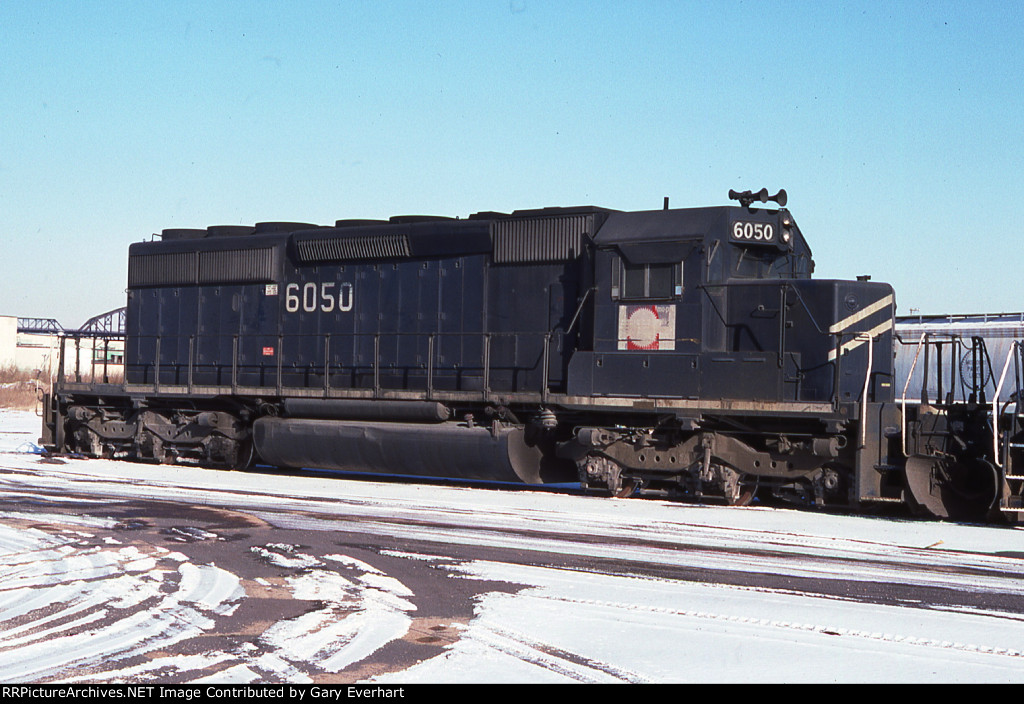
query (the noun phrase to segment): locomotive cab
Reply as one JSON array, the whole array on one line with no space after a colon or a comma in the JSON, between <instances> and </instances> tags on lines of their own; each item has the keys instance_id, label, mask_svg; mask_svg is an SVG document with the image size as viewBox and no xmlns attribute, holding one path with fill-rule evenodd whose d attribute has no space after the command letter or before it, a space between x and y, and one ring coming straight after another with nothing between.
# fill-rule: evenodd
<instances>
[{"instance_id":1,"label":"locomotive cab","mask_svg":"<svg viewBox=\"0 0 1024 704\"><path fill-rule=\"evenodd\" d=\"M569 397L607 399L608 405L653 414L652 427L643 433L607 427L582 428L561 452L575 459L586 482L624 491L631 486L660 487L694 496L723 496L730 504L749 500L758 486L816 503L854 503L897 498L901 489L876 469L890 462L883 428L895 423L892 384L892 324L895 302L890 285L865 281L812 280L813 255L781 194L779 209L751 207L751 198L733 206L611 214L595 236L593 334L571 358L568 383ZM882 423L864 423L868 416L884 418Z\"/></svg>"},{"instance_id":2,"label":"locomotive cab","mask_svg":"<svg viewBox=\"0 0 1024 704\"><path fill-rule=\"evenodd\" d=\"M569 395L592 396L740 399L785 401L810 400L827 401L853 393L833 371L836 358L833 325L869 304L884 314L877 302L891 295L888 285L865 282L810 281L814 266L811 251L791 214L783 208L772 210L741 206L621 213L612 213L594 238L594 297L590 337L583 339L569 366Z\"/></svg>"}]
</instances>

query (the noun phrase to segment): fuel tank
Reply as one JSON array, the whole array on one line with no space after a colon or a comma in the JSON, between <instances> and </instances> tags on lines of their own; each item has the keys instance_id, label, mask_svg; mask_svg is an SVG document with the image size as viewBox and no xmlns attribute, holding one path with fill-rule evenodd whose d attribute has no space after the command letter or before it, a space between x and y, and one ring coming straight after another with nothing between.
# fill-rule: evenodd
<instances>
[{"instance_id":1,"label":"fuel tank","mask_svg":"<svg viewBox=\"0 0 1024 704\"><path fill-rule=\"evenodd\" d=\"M256 450L264 462L281 467L331 469L382 474L463 479L473 479L532 484L570 482L578 480L573 464L545 456L541 447L528 443L522 428L511 426L492 428L450 422L431 424L350 421L326 419L263 417L254 422L253 435Z\"/></svg>"}]
</instances>

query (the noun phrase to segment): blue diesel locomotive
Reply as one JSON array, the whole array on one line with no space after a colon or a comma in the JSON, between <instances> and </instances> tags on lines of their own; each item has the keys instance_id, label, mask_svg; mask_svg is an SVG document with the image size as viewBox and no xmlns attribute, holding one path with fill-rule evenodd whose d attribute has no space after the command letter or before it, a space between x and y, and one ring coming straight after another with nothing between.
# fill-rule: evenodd
<instances>
[{"instance_id":1,"label":"blue diesel locomotive","mask_svg":"<svg viewBox=\"0 0 1024 704\"><path fill-rule=\"evenodd\" d=\"M1016 516L1021 496L994 455L992 421L976 398L907 401L902 380L894 377L894 291L882 282L813 279L812 252L786 205L786 195L732 191L740 205L673 209L624 212L589 206L477 213L464 219L420 216L338 221L332 226L280 222L174 231L130 247L123 384L60 381L47 401L43 440L54 450L165 463L184 462L239 468L257 462L274 466L535 483L574 481L616 495L642 493L743 505L758 495L806 504L861 510L881 504L902 504L943 517Z\"/></svg>"}]
</instances>

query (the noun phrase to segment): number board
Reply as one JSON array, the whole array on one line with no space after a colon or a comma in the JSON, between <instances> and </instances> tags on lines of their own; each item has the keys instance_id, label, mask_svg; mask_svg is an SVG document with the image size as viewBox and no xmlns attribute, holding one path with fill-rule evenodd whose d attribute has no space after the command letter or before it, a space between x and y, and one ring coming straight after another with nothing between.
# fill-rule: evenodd
<instances>
[{"instance_id":1,"label":"number board","mask_svg":"<svg viewBox=\"0 0 1024 704\"><path fill-rule=\"evenodd\" d=\"M731 237L732 241L740 243L759 244L777 244L776 226L771 223L743 221L736 221L732 226Z\"/></svg>"}]
</instances>

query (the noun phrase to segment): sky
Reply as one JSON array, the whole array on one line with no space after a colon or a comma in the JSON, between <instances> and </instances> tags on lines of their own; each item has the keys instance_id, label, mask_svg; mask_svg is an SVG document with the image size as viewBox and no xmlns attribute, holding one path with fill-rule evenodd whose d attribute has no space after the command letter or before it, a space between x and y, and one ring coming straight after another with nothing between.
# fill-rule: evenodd
<instances>
[{"instance_id":1,"label":"sky","mask_svg":"<svg viewBox=\"0 0 1024 704\"><path fill-rule=\"evenodd\" d=\"M339 219L422 214L455 215L551 206L595 205L624 210L658 209L667 195L673 208L728 204L728 189L787 189L791 211L813 250L819 278L849 279L865 274L894 285L900 314L1024 311L1017 225L1009 207L1024 190L1023 4L1010 2L808 2L489 0L410 2L233 1L199 2L2 0L0 16L0 315L55 318L69 328L124 304L128 245L169 228L282 220L330 224Z\"/></svg>"}]
</instances>

